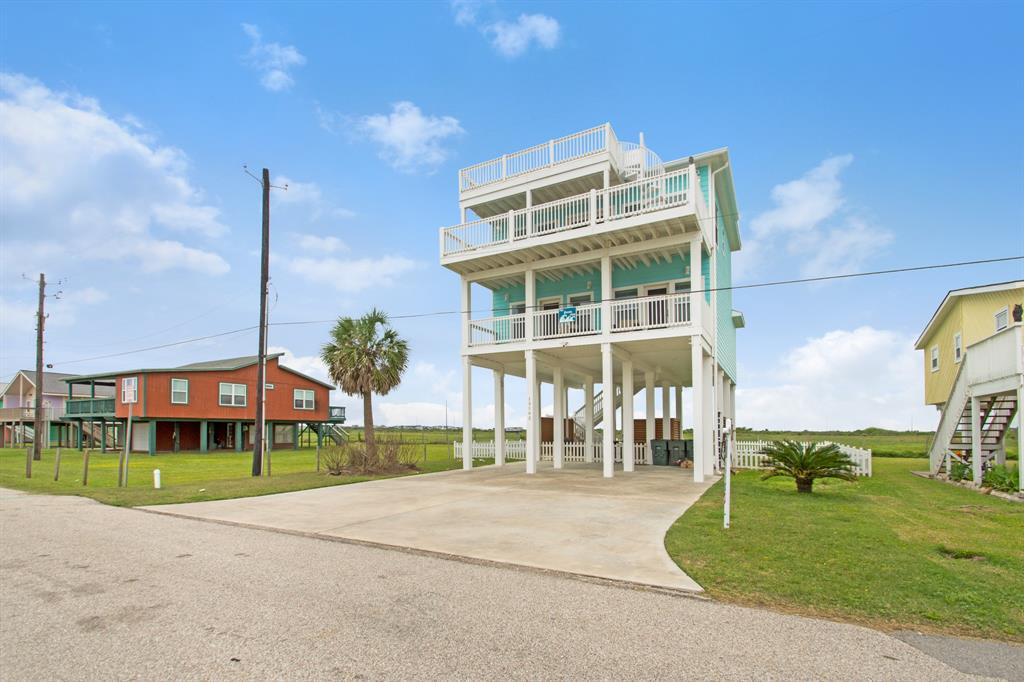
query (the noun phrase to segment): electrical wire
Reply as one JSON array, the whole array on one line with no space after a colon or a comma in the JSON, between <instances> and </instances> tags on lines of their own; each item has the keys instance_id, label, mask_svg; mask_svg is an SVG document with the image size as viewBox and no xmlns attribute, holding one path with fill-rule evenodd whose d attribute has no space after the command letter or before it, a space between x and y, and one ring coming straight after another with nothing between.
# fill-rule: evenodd
<instances>
[{"instance_id":1,"label":"electrical wire","mask_svg":"<svg viewBox=\"0 0 1024 682\"><path fill-rule=\"evenodd\" d=\"M1005 257L903 267L880 270L793 279L698 289L692 289L687 293L696 294L708 292L736 290L781 286L836 280L868 277L897 274L1017 261L1024 261L1024 256ZM154 346L108 354L51 363L55 366L61 366L158 350L258 330L258 324L223 332L171 342ZM388 316L393 320L468 314L485 311L479 310L441 310ZM297 326L332 323L336 322L336 318L326 319L274 322L267 326ZM525 306L531 309L541 307L538 305Z\"/></svg>"}]
</instances>

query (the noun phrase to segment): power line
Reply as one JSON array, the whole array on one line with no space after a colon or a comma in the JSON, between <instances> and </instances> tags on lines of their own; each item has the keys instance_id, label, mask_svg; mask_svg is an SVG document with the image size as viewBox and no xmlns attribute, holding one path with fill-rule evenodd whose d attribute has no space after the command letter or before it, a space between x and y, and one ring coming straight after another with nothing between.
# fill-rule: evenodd
<instances>
[{"instance_id":1,"label":"power line","mask_svg":"<svg viewBox=\"0 0 1024 682\"><path fill-rule=\"evenodd\" d=\"M692 289L687 293L696 294L717 291L725 291L788 285L906 273L1018 261L1024 260L1024 256L1012 256L1008 257L902 267L889 269L784 280L697 289ZM252 331L258 329L258 324L228 331L166 343L154 346L54 363L60 366L129 355L183 345ZM402 314L389 316L390 319L411 319L442 316L459 315L466 313L485 312L490 310L472 310L466 311L459 309ZM337 318L309 320L272 322L268 326L298 326L333 323ZM530 309L539 308L539 305L525 306Z\"/></svg>"}]
</instances>

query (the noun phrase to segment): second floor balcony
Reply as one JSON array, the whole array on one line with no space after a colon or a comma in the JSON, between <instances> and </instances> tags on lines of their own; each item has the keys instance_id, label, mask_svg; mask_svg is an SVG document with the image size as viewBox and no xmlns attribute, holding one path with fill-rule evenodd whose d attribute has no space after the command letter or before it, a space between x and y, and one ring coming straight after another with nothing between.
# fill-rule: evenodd
<instances>
[{"instance_id":1,"label":"second floor balcony","mask_svg":"<svg viewBox=\"0 0 1024 682\"><path fill-rule=\"evenodd\" d=\"M694 200L696 182L695 169L691 166L642 179L472 221L440 229L440 247L442 263L488 255L511 249L524 248L540 243L552 235L561 235L568 239L576 235L570 231L590 229L605 232L632 224L677 219L686 214L694 215L693 226L701 224L704 212L703 202ZM648 216L651 220L629 221L639 216Z\"/></svg>"},{"instance_id":2,"label":"second floor balcony","mask_svg":"<svg viewBox=\"0 0 1024 682\"><path fill-rule=\"evenodd\" d=\"M542 310L531 310L469 321L468 343L470 347L512 344L563 338L680 328L691 326L691 293L672 293L663 295L648 296Z\"/></svg>"},{"instance_id":3,"label":"second floor balcony","mask_svg":"<svg viewBox=\"0 0 1024 682\"><path fill-rule=\"evenodd\" d=\"M90 398L72 399L65 402L64 411L65 418L83 418L96 417L113 418L115 415L115 398Z\"/></svg>"}]
</instances>

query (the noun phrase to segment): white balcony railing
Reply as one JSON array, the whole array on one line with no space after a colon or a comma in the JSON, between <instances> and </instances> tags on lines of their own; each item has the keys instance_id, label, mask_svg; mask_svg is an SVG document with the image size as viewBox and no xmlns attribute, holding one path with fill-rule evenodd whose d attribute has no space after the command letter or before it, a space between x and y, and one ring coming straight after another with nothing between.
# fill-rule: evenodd
<instances>
[{"instance_id":1,"label":"white balcony railing","mask_svg":"<svg viewBox=\"0 0 1024 682\"><path fill-rule=\"evenodd\" d=\"M523 313L470 320L469 325L469 346L481 346L602 334L605 330L602 320L606 314L602 302L576 306L575 316L561 316L558 309L530 311ZM671 294L609 301L607 306L611 321L608 333L630 332L686 326L691 322L690 293Z\"/></svg>"},{"instance_id":2,"label":"white balcony railing","mask_svg":"<svg viewBox=\"0 0 1024 682\"><path fill-rule=\"evenodd\" d=\"M461 191L480 187L540 169L616 148L618 146L610 126L606 124L546 142L532 147L459 170L459 185Z\"/></svg>"},{"instance_id":3,"label":"white balcony railing","mask_svg":"<svg viewBox=\"0 0 1024 682\"><path fill-rule=\"evenodd\" d=\"M517 241L600 223L619 220L654 211L687 205L692 199L691 188L695 186L690 167L680 170L575 196L441 229L441 257L467 253Z\"/></svg>"}]
</instances>

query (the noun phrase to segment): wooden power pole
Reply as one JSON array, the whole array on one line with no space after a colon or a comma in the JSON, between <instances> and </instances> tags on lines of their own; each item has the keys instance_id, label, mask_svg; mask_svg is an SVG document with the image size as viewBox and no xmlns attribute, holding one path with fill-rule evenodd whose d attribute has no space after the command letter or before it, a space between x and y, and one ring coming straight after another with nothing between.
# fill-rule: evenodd
<instances>
[{"instance_id":1,"label":"wooden power pole","mask_svg":"<svg viewBox=\"0 0 1024 682\"><path fill-rule=\"evenodd\" d=\"M45 289L46 285L45 274L40 273L38 284L38 298L36 348L36 370L34 400L34 430L32 454L32 460L41 461L43 422L42 401L44 389L43 372L44 363L43 361L44 331L46 315L44 310L45 300ZM27 467L28 476L31 476L30 463Z\"/></svg>"},{"instance_id":2,"label":"wooden power pole","mask_svg":"<svg viewBox=\"0 0 1024 682\"><path fill-rule=\"evenodd\" d=\"M269 170L263 167L262 174L262 242L261 259L259 344L257 370L257 385L255 427L257 431L254 438L254 444L252 466L252 476L261 476L263 468L264 441L265 435L265 404L266 382L265 369L267 341L267 313L269 272L270 198L271 188Z\"/></svg>"}]
</instances>

